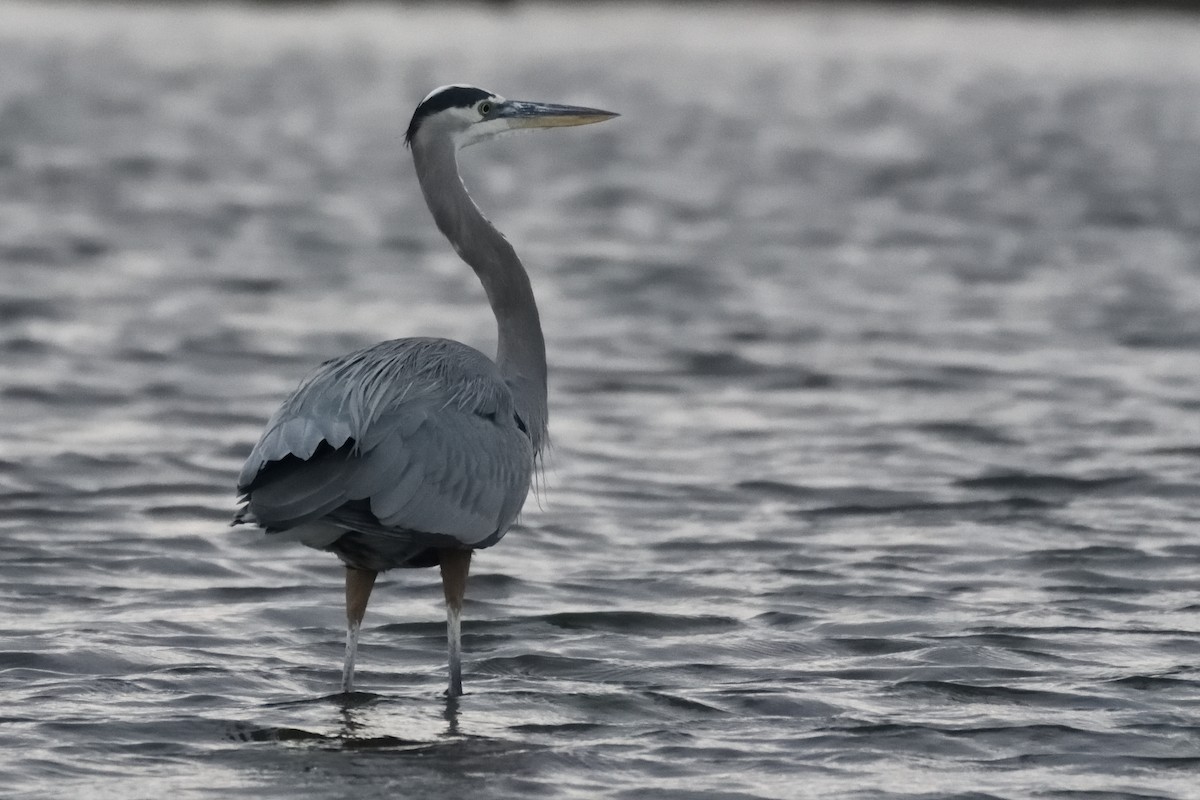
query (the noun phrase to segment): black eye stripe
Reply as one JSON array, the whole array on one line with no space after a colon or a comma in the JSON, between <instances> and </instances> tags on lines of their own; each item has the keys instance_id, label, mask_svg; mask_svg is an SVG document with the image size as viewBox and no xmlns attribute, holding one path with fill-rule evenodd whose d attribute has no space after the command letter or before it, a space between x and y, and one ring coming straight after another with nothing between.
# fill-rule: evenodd
<instances>
[{"instance_id":1,"label":"black eye stripe","mask_svg":"<svg viewBox=\"0 0 1200 800\"><path fill-rule=\"evenodd\" d=\"M422 121L427 117L438 112L451 108L461 108L470 109L475 107L480 101L488 100L493 96L490 92L474 87L452 86L430 97L420 104L415 111L405 136L405 143L410 143L417 132Z\"/></svg>"}]
</instances>

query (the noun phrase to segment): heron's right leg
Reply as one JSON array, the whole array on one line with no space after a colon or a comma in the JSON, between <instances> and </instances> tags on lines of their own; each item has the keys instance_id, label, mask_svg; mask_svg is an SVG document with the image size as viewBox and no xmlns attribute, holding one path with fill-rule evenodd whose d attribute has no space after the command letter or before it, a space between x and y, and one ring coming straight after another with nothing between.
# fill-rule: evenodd
<instances>
[{"instance_id":1,"label":"heron's right leg","mask_svg":"<svg viewBox=\"0 0 1200 800\"><path fill-rule=\"evenodd\" d=\"M439 552L441 574L447 610L447 632L449 667L449 685L446 696L455 697L462 695L461 663L461 614L472 550L444 549Z\"/></svg>"},{"instance_id":2,"label":"heron's right leg","mask_svg":"<svg viewBox=\"0 0 1200 800\"><path fill-rule=\"evenodd\" d=\"M378 573L372 570L363 570L347 567L346 572L346 601L347 629L346 648L342 682L343 692L352 692L355 662L359 632L371 592Z\"/></svg>"}]
</instances>

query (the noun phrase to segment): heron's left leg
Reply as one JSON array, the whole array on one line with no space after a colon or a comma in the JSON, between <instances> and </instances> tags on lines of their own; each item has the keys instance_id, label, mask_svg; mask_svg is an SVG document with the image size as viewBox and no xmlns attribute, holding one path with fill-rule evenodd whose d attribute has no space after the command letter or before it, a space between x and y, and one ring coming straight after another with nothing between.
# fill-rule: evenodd
<instances>
[{"instance_id":1,"label":"heron's left leg","mask_svg":"<svg viewBox=\"0 0 1200 800\"><path fill-rule=\"evenodd\" d=\"M346 598L347 630L346 649L343 673L342 688L344 692L352 691L356 655L359 632L371 592L378 573L372 570L365 570L346 567Z\"/></svg>"},{"instance_id":2,"label":"heron's left leg","mask_svg":"<svg viewBox=\"0 0 1200 800\"><path fill-rule=\"evenodd\" d=\"M447 696L455 697L462 694L461 665L461 613L471 558L472 550L444 549L439 552L441 574L447 609L447 630L449 665L449 686Z\"/></svg>"}]
</instances>

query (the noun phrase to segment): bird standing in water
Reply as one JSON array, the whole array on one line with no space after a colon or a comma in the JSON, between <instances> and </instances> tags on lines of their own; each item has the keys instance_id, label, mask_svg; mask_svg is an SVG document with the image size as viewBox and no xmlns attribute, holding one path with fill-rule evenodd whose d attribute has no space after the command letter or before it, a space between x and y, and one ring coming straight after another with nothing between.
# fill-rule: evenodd
<instances>
[{"instance_id":1,"label":"bird standing in water","mask_svg":"<svg viewBox=\"0 0 1200 800\"><path fill-rule=\"evenodd\" d=\"M326 362L309 375L273 415L239 475L238 491L243 503L233 522L258 525L271 534L285 533L310 547L335 552L346 565L347 636L342 689L351 692L359 631L377 573L394 568L440 566L447 611L450 697L462 694L460 617L472 551L494 545L514 522L528 494L535 464L547 437L547 372L544 341L530 280L511 245L481 213L468 194L457 171L457 150L510 131L592 124L618 115L596 109L509 100L474 86L452 85L433 90L418 106L406 133L422 192L438 227L481 281L498 325L496 361L465 344L437 337L390 340Z\"/></svg>"}]
</instances>

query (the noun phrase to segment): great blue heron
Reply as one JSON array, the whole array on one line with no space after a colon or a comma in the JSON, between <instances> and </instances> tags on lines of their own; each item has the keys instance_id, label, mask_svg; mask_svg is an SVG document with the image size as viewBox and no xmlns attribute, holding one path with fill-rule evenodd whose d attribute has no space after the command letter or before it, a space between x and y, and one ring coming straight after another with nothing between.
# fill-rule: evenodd
<instances>
[{"instance_id":1,"label":"great blue heron","mask_svg":"<svg viewBox=\"0 0 1200 800\"><path fill-rule=\"evenodd\" d=\"M543 335L529 279L512 246L481 213L468 194L457 171L457 149L510 131L597 123L618 115L595 109L509 100L474 86L454 85L435 89L417 106L406 134L424 196L439 229L480 279L498 324L496 362L469 346L441 338L410 338L387 341L324 363L309 375L273 415L239 475L238 490L243 504L233 522L259 525L270 534L286 532L307 546L335 552L346 565L347 634L342 689L351 692L359 631L377 573L393 568L440 566L447 611L450 696L461 695L461 610L472 550L494 545L513 523L523 505L547 431L546 361Z\"/></svg>"}]
</instances>

